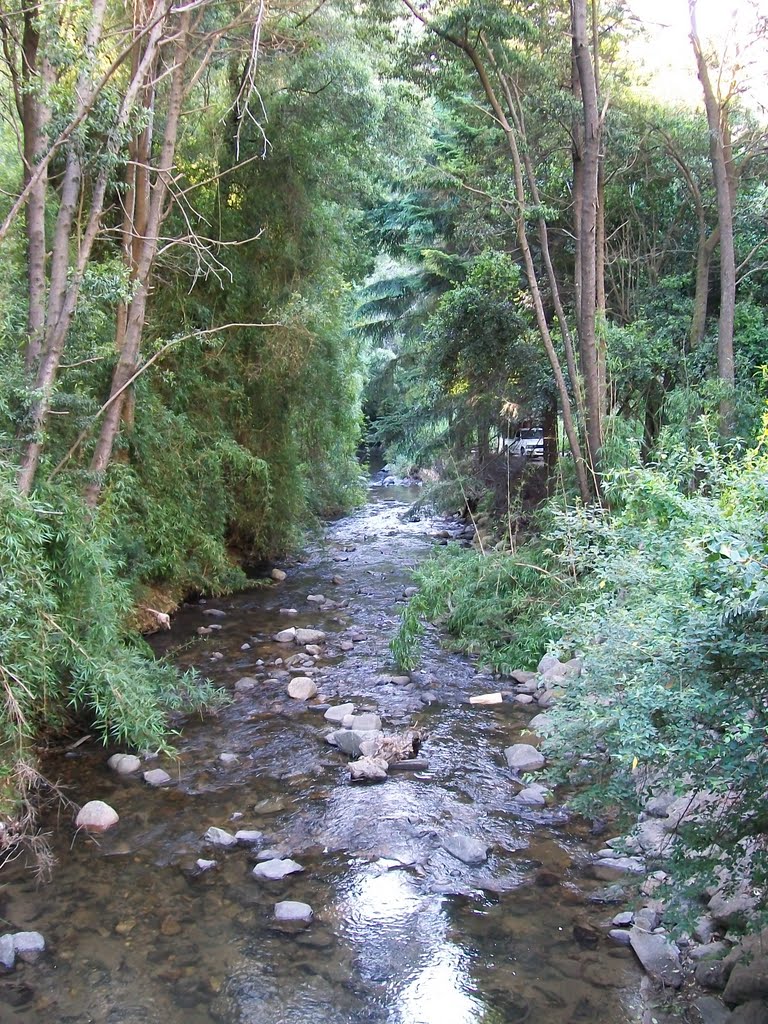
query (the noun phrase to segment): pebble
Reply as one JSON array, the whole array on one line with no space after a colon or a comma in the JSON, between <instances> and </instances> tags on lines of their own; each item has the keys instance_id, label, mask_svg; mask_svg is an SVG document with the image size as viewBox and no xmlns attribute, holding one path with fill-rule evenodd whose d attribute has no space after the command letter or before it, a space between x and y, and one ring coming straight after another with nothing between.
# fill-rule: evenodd
<instances>
[{"instance_id":1,"label":"pebble","mask_svg":"<svg viewBox=\"0 0 768 1024\"><path fill-rule=\"evenodd\" d=\"M303 872L304 868L296 862L290 859L274 859L258 863L252 872L253 878L268 880L279 880L293 873Z\"/></svg>"},{"instance_id":2,"label":"pebble","mask_svg":"<svg viewBox=\"0 0 768 1024\"><path fill-rule=\"evenodd\" d=\"M79 811L75 821L77 828L82 828L89 832L103 832L114 826L119 820L119 816L113 808L104 801L88 801Z\"/></svg>"},{"instance_id":3,"label":"pebble","mask_svg":"<svg viewBox=\"0 0 768 1024\"><path fill-rule=\"evenodd\" d=\"M274 909L274 916L276 921L309 924L312 920L314 915L311 906L305 903L296 901L282 901L275 904Z\"/></svg>"},{"instance_id":4,"label":"pebble","mask_svg":"<svg viewBox=\"0 0 768 1024\"><path fill-rule=\"evenodd\" d=\"M172 782L171 776L163 769L159 768L144 772L142 777L147 784L154 787L159 787L164 786Z\"/></svg>"},{"instance_id":5,"label":"pebble","mask_svg":"<svg viewBox=\"0 0 768 1024\"><path fill-rule=\"evenodd\" d=\"M273 580L277 582L283 582L287 577L287 573L279 568L272 568L270 575Z\"/></svg>"},{"instance_id":6,"label":"pebble","mask_svg":"<svg viewBox=\"0 0 768 1024\"><path fill-rule=\"evenodd\" d=\"M338 575L334 575L331 579L331 583L335 585L340 585L344 582L342 577Z\"/></svg>"},{"instance_id":7,"label":"pebble","mask_svg":"<svg viewBox=\"0 0 768 1024\"><path fill-rule=\"evenodd\" d=\"M354 643L347 640L342 640L339 645L340 649L344 652L348 652L354 650Z\"/></svg>"},{"instance_id":8,"label":"pebble","mask_svg":"<svg viewBox=\"0 0 768 1024\"><path fill-rule=\"evenodd\" d=\"M242 644L240 648L241 651L246 651L251 649L251 644L246 642L246 643Z\"/></svg>"}]
</instances>

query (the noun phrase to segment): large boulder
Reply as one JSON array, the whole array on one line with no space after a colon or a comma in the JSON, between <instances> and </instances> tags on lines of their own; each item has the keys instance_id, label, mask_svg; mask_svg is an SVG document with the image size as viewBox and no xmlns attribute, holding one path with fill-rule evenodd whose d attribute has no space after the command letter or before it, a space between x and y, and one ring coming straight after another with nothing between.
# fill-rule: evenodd
<instances>
[{"instance_id":1,"label":"large boulder","mask_svg":"<svg viewBox=\"0 0 768 1024\"><path fill-rule=\"evenodd\" d=\"M677 989L681 987L683 979L679 950L665 934L649 933L634 926L630 931L630 945L648 975L656 984Z\"/></svg>"},{"instance_id":2,"label":"large boulder","mask_svg":"<svg viewBox=\"0 0 768 1024\"><path fill-rule=\"evenodd\" d=\"M78 812L75 823L78 828L82 828L89 832L103 832L116 825L119 820L119 815L109 804L99 800L87 802Z\"/></svg>"},{"instance_id":3,"label":"large boulder","mask_svg":"<svg viewBox=\"0 0 768 1024\"><path fill-rule=\"evenodd\" d=\"M513 770L520 773L541 769L545 763L545 757L534 747L528 744L516 744L505 749L505 755L508 766Z\"/></svg>"},{"instance_id":4,"label":"large boulder","mask_svg":"<svg viewBox=\"0 0 768 1024\"><path fill-rule=\"evenodd\" d=\"M724 1001L731 1006L737 1005L754 1000L768 999L768 956L757 956L748 964L737 964L732 970L723 994Z\"/></svg>"}]
</instances>

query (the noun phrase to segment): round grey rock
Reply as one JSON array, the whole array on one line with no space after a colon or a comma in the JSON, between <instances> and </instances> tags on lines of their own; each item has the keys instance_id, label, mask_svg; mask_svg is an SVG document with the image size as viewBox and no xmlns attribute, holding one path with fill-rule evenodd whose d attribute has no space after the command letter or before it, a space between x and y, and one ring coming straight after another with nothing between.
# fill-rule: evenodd
<instances>
[{"instance_id":1,"label":"round grey rock","mask_svg":"<svg viewBox=\"0 0 768 1024\"><path fill-rule=\"evenodd\" d=\"M119 820L119 816L113 808L105 802L97 800L87 802L78 812L75 823L78 828L82 828L90 832L103 832L114 826Z\"/></svg>"},{"instance_id":2,"label":"round grey rock","mask_svg":"<svg viewBox=\"0 0 768 1024\"><path fill-rule=\"evenodd\" d=\"M290 859L275 859L258 863L252 872L253 877L262 880L279 880L293 873L303 872L304 868L296 862Z\"/></svg>"},{"instance_id":3,"label":"round grey rock","mask_svg":"<svg viewBox=\"0 0 768 1024\"><path fill-rule=\"evenodd\" d=\"M469 865L478 865L484 863L487 859L487 845L483 842L461 834L454 834L446 837L442 843L443 848L454 857Z\"/></svg>"},{"instance_id":4,"label":"round grey rock","mask_svg":"<svg viewBox=\"0 0 768 1024\"><path fill-rule=\"evenodd\" d=\"M311 906L305 903L297 901L282 901L275 904L274 911L275 921L309 924L312 920L314 915Z\"/></svg>"}]
</instances>

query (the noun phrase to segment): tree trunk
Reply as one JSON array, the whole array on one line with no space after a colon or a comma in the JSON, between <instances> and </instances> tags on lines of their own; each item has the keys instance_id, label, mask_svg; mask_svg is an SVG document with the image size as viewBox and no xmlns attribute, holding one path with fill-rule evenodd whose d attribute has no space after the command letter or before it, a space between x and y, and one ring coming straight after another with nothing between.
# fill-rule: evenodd
<instances>
[{"instance_id":1,"label":"tree trunk","mask_svg":"<svg viewBox=\"0 0 768 1024\"><path fill-rule=\"evenodd\" d=\"M136 290L128 306L124 335L118 360L113 373L110 396L115 398L104 416L90 465L91 482L86 489L85 499L88 506L95 507L103 487L104 477L110 461L119 430L127 394L126 385L137 369L153 268L159 243L159 232L166 210L165 203L170 175L173 166L184 94L185 67L189 17L186 13L181 16L174 54L175 63L170 88L161 152L148 204L142 204L141 195L144 191L137 176L136 199L136 222L133 228L132 257L134 261Z\"/></svg>"},{"instance_id":2,"label":"tree trunk","mask_svg":"<svg viewBox=\"0 0 768 1024\"><path fill-rule=\"evenodd\" d=\"M698 74L702 87L709 131L710 155L716 194L720 249L720 313L718 331L718 378L732 389L735 382L733 341L736 292L736 275L733 222L733 201L735 186L728 119L728 99L719 99L715 93L696 27L696 0L689 0L691 31L690 36L696 60ZM731 397L722 401L720 411L721 431L727 435L732 432L733 402Z\"/></svg>"},{"instance_id":3,"label":"tree trunk","mask_svg":"<svg viewBox=\"0 0 768 1024\"><path fill-rule=\"evenodd\" d=\"M705 333L709 291L711 258L719 242L719 228L715 228L711 233L707 234L707 227L703 209L699 216L699 223L695 280L694 306L689 336L689 350L694 350L702 343Z\"/></svg>"},{"instance_id":4,"label":"tree trunk","mask_svg":"<svg viewBox=\"0 0 768 1024\"><path fill-rule=\"evenodd\" d=\"M582 373L585 385L586 405L586 432L590 462L597 482L599 480L599 460L602 444L601 401L596 332L597 276L597 222L598 174L600 143L600 120L597 103L596 81L588 44L586 0L572 0L574 51L580 86L584 124L583 182L579 243L580 261L580 286L579 331Z\"/></svg>"}]
</instances>

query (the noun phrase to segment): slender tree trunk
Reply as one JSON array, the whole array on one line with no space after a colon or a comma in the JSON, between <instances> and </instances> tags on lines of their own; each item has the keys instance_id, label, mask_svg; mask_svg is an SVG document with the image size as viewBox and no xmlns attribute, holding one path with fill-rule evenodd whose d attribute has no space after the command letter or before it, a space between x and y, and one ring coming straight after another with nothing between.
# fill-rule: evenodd
<instances>
[{"instance_id":1,"label":"slender tree trunk","mask_svg":"<svg viewBox=\"0 0 768 1024\"><path fill-rule=\"evenodd\" d=\"M557 397L553 394L548 399L543 411L544 459L547 476L547 487L549 494L557 477L557 467L559 455L558 442Z\"/></svg>"},{"instance_id":2,"label":"slender tree trunk","mask_svg":"<svg viewBox=\"0 0 768 1024\"><path fill-rule=\"evenodd\" d=\"M703 341L706 329L706 322L710 281L710 268L712 256L719 242L719 230L718 226L708 234L705 216L702 208L699 217L697 256L695 279L694 306L689 336L689 348L694 351Z\"/></svg>"},{"instance_id":3,"label":"slender tree trunk","mask_svg":"<svg viewBox=\"0 0 768 1024\"><path fill-rule=\"evenodd\" d=\"M25 10L22 49L22 76L21 115L23 138L24 186L31 185L28 202L25 211L25 230L27 242L28 305L27 342L25 349L25 368L28 376L33 378L39 359L45 327L47 286L46 281L46 244L45 217L47 173L32 182L35 169L45 150L45 129L51 114L40 92L49 84L50 69L44 57L39 63L38 7L30 6Z\"/></svg>"},{"instance_id":4,"label":"slender tree trunk","mask_svg":"<svg viewBox=\"0 0 768 1024\"><path fill-rule=\"evenodd\" d=\"M122 345L112 379L110 397L117 396L102 420L101 427L90 465L91 481L84 494L88 505L95 508L103 486L104 476L110 461L119 430L126 399L125 386L137 369L153 269L159 243L159 232L165 212L165 203L170 175L173 165L184 94L185 69L189 17L186 13L181 16L174 54L175 63L171 83L161 151L154 184L150 191L148 204L143 204L139 196L144 192L137 175L136 200L136 221L132 251L135 262L136 290L128 306Z\"/></svg>"},{"instance_id":5,"label":"slender tree trunk","mask_svg":"<svg viewBox=\"0 0 768 1024\"><path fill-rule=\"evenodd\" d=\"M597 281L597 227L598 175L600 144L600 120L597 103L596 81L588 44L586 0L572 0L573 34L576 67L578 72L584 121L583 184L579 241L580 259L580 281L579 334L582 372L586 396L586 433L590 460L596 480L599 481L599 461L602 439L600 379L596 332Z\"/></svg>"},{"instance_id":6,"label":"slender tree trunk","mask_svg":"<svg viewBox=\"0 0 768 1024\"><path fill-rule=\"evenodd\" d=\"M601 131L598 156L596 210L596 337L600 407L601 432L608 412L607 345L606 299L605 280L606 248L605 219L605 163ZM592 0L592 47L596 95L600 97L600 50L599 27L599 0Z\"/></svg>"},{"instance_id":7,"label":"slender tree trunk","mask_svg":"<svg viewBox=\"0 0 768 1024\"><path fill-rule=\"evenodd\" d=\"M733 344L736 292L736 275L733 218L735 184L728 119L728 101L717 100L697 31L696 20L696 0L689 0L691 31L690 36L696 60L698 74L702 87L709 131L710 153L717 203L718 224L720 236L720 312L718 330L718 377L731 389L735 382L735 373ZM720 404L721 431L727 435L732 431L733 403L730 397Z\"/></svg>"}]
</instances>

